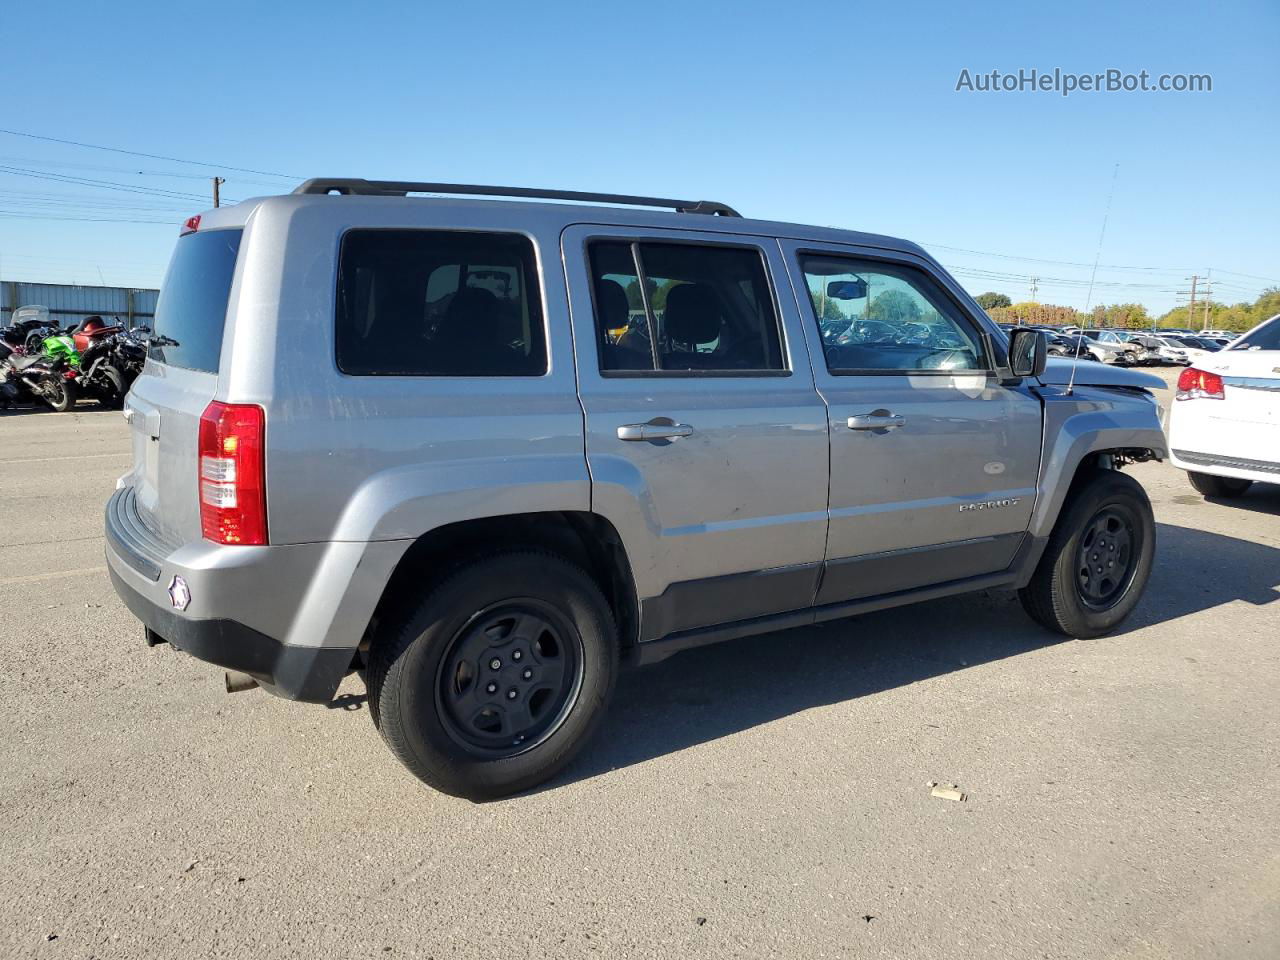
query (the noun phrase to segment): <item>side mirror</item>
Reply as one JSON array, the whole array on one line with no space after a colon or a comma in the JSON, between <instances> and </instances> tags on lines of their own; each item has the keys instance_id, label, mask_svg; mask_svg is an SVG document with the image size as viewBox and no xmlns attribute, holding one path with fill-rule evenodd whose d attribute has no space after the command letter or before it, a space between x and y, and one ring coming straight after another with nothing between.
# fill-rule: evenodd
<instances>
[{"instance_id":1,"label":"side mirror","mask_svg":"<svg viewBox=\"0 0 1280 960\"><path fill-rule=\"evenodd\" d=\"M1047 360L1047 340L1043 331L1024 329L1016 329L1010 334L1009 345L1009 368L1014 377L1038 377L1045 371Z\"/></svg>"}]
</instances>

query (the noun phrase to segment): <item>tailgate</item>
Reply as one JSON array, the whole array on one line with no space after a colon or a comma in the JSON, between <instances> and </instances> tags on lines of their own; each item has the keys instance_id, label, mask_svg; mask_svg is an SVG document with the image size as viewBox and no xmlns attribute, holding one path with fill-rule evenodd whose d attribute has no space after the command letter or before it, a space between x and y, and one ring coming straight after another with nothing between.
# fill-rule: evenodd
<instances>
[{"instance_id":1,"label":"tailgate","mask_svg":"<svg viewBox=\"0 0 1280 960\"><path fill-rule=\"evenodd\" d=\"M136 380L129 394L125 414L131 428L134 467L133 482L139 515L149 527L180 543L198 540L201 535L198 493L198 433L201 414L215 395L217 375L177 368L163 368L157 376L148 363L148 370Z\"/></svg>"},{"instance_id":2,"label":"tailgate","mask_svg":"<svg viewBox=\"0 0 1280 960\"><path fill-rule=\"evenodd\" d=\"M198 444L200 417L216 394L224 329L242 229L220 229L187 234L179 239L159 294L145 368L132 387L126 403L126 417L132 430L134 463L133 483L139 516L147 526L180 544L201 539Z\"/></svg>"}]
</instances>

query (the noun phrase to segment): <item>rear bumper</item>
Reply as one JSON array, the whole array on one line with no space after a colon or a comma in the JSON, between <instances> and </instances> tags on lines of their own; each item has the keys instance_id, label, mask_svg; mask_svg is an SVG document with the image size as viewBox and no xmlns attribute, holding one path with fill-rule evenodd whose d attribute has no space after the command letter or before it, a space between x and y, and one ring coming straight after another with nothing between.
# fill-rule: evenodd
<instances>
[{"instance_id":1,"label":"rear bumper","mask_svg":"<svg viewBox=\"0 0 1280 960\"><path fill-rule=\"evenodd\" d=\"M251 675L269 691L290 699L327 703L351 664L387 582L408 541L360 543L339 542L265 546L221 546L202 540L178 545L152 530L138 513L132 487L126 486L115 492L105 509L106 556L113 585L132 613L160 638L199 659ZM189 601L180 608L169 595L177 577L186 585Z\"/></svg>"},{"instance_id":2,"label":"rear bumper","mask_svg":"<svg viewBox=\"0 0 1280 960\"><path fill-rule=\"evenodd\" d=\"M266 689L287 699L322 703L330 701L340 681L351 665L355 653L352 649L288 646L232 619L188 619L158 605L131 586L112 567L110 574L114 588L130 611L154 634L176 648L201 660L252 676Z\"/></svg>"},{"instance_id":3,"label":"rear bumper","mask_svg":"<svg viewBox=\"0 0 1280 960\"><path fill-rule=\"evenodd\" d=\"M1173 449L1170 456L1171 463L1178 468L1188 471L1238 479L1245 479L1259 482L1280 483L1280 462L1263 461L1215 454Z\"/></svg>"}]
</instances>

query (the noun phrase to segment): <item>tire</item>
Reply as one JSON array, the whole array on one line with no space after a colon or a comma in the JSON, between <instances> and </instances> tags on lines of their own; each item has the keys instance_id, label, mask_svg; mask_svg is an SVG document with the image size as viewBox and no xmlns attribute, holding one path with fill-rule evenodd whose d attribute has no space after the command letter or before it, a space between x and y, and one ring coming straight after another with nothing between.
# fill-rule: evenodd
<instances>
[{"instance_id":1,"label":"tire","mask_svg":"<svg viewBox=\"0 0 1280 960\"><path fill-rule=\"evenodd\" d=\"M1025 611L1039 624L1062 635L1078 638L1094 638L1109 632L1128 616L1140 600L1150 575L1155 543L1155 525L1149 499L1139 483L1116 470L1098 470L1073 488L1029 584L1018 592ZM1123 554L1125 566L1119 570L1103 568L1082 570L1081 563L1115 556L1108 564L1119 563ZM1087 550L1106 545L1107 552L1092 553Z\"/></svg>"},{"instance_id":2,"label":"tire","mask_svg":"<svg viewBox=\"0 0 1280 960\"><path fill-rule=\"evenodd\" d=\"M56 412L66 412L75 406L77 395L77 391L74 383L59 375L50 379L51 386L48 392L41 395L45 402Z\"/></svg>"},{"instance_id":3,"label":"tire","mask_svg":"<svg viewBox=\"0 0 1280 960\"><path fill-rule=\"evenodd\" d=\"M122 376L118 370L111 366L103 366L99 372L109 384L99 389L97 396L97 402L101 408L109 410L116 410L121 408L126 390Z\"/></svg>"},{"instance_id":4,"label":"tire","mask_svg":"<svg viewBox=\"0 0 1280 960\"><path fill-rule=\"evenodd\" d=\"M1115 362L1118 365L1134 365L1136 361L1134 356L1131 352L1123 351L1117 355Z\"/></svg>"},{"instance_id":5,"label":"tire","mask_svg":"<svg viewBox=\"0 0 1280 960\"><path fill-rule=\"evenodd\" d=\"M619 644L613 615L597 584L584 570L556 555L535 550L496 554L465 565L437 584L417 607L394 621L374 644L366 676L372 717L388 747L415 776L439 791L479 802L522 792L551 778L571 761L593 734L612 694L618 670ZM524 726L516 717L534 718ZM538 670L532 682L521 679Z\"/></svg>"},{"instance_id":6,"label":"tire","mask_svg":"<svg viewBox=\"0 0 1280 960\"><path fill-rule=\"evenodd\" d=\"M1252 485L1253 481L1245 479L1225 477L1196 472L1188 472L1188 478L1192 486L1205 497L1227 499L1240 496L1249 490Z\"/></svg>"}]
</instances>

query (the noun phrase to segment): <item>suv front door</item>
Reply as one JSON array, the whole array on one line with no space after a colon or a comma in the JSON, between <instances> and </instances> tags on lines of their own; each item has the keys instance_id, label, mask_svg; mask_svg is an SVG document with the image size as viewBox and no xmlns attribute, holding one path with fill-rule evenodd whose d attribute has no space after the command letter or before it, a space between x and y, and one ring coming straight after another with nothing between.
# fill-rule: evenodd
<instances>
[{"instance_id":1,"label":"suv front door","mask_svg":"<svg viewBox=\"0 0 1280 960\"><path fill-rule=\"evenodd\" d=\"M992 373L993 362L977 321L966 313L955 290L920 257L878 249L786 241L781 242L814 360L815 383L828 404L831 451L830 516L827 562L817 604L836 603L1002 571L1010 565L1027 529L1037 490L1042 424L1040 402L1025 385L1005 386ZM823 330L842 330L836 337L824 337Z\"/></svg>"},{"instance_id":2,"label":"suv front door","mask_svg":"<svg viewBox=\"0 0 1280 960\"><path fill-rule=\"evenodd\" d=\"M825 408L813 382L799 317L774 240L692 231L576 225L563 231L562 248L570 298L580 397L585 412L586 452L592 487L592 510L614 523L627 551L641 605L641 640L704 627L811 608L822 569L827 528L828 449ZM773 277L788 295L779 297Z\"/></svg>"}]
</instances>

